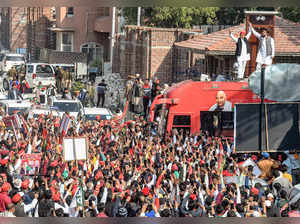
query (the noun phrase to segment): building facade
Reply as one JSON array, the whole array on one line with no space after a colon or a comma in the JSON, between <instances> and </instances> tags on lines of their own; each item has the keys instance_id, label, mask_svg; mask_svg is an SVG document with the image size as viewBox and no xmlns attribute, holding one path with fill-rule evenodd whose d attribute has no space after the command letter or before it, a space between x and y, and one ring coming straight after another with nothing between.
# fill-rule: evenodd
<instances>
[{"instance_id":1,"label":"building facade","mask_svg":"<svg viewBox=\"0 0 300 224\"><path fill-rule=\"evenodd\" d=\"M144 78L151 78L155 76L165 83L169 83L172 82L172 75L174 71L174 43L189 39L193 36L201 34L201 30L197 29L193 30L187 29L165 28L129 26L125 26L125 35L119 35L116 39L113 64L113 72L120 73L122 77L126 79L128 75L139 74Z\"/></svg>"},{"instance_id":2,"label":"building facade","mask_svg":"<svg viewBox=\"0 0 300 224\"><path fill-rule=\"evenodd\" d=\"M51 27L51 31L56 33L56 51L79 52L88 53L89 61L96 60L103 60L104 62L109 61L110 57L111 36L112 28L112 8L104 7L56 7L56 26ZM117 26L117 20L116 18L116 28Z\"/></svg>"}]
</instances>

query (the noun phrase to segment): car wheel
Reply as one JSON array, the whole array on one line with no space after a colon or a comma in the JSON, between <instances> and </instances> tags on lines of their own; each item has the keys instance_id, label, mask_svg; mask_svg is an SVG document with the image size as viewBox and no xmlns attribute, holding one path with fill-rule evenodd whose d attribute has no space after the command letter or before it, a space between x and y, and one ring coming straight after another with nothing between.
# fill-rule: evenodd
<instances>
[{"instance_id":1,"label":"car wheel","mask_svg":"<svg viewBox=\"0 0 300 224\"><path fill-rule=\"evenodd\" d=\"M3 86L4 90L8 90L9 88L9 84L7 80L5 78L3 81Z\"/></svg>"}]
</instances>

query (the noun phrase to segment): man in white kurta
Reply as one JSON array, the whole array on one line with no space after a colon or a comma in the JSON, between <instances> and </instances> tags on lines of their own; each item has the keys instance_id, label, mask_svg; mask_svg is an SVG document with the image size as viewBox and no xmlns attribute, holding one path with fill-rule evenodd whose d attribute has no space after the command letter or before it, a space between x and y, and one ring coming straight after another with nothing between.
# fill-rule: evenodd
<instances>
[{"instance_id":1,"label":"man in white kurta","mask_svg":"<svg viewBox=\"0 0 300 224\"><path fill-rule=\"evenodd\" d=\"M260 41L259 45L258 50L256 61L257 63L256 70L261 70L261 66L264 64L267 65L271 65L273 61L273 59L275 55L275 50L274 39L270 36L268 35L268 31L265 29L262 30L262 34L256 32L251 23L249 23L250 28L252 32Z\"/></svg>"},{"instance_id":2,"label":"man in white kurta","mask_svg":"<svg viewBox=\"0 0 300 224\"><path fill-rule=\"evenodd\" d=\"M251 31L250 28L246 36L245 35L245 31L240 32L240 37L238 38L233 35L231 31L229 31L231 38L236 42L237 46L236 50L236 54L238 66L238 77L236 77L240 80L244 78L245 68L248 60L249 62L250 58L250 52L248 44L248 40L251 35Z\"/></svg>"}]
</instances>

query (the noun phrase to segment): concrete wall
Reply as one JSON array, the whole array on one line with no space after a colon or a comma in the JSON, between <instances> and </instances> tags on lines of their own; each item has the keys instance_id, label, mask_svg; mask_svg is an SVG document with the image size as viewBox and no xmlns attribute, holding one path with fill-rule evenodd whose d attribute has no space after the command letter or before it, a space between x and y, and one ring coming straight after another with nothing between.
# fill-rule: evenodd
<instances>
[{"instance_id":1,"label":"concrete wall","mask_svg":"<svg viewBox=\"0 0 300 224\"><path fill-rule=\"evenodd\" d=\"M74 7L73 9L74 13L73 17L68 18L67 13L67 7L56 7L56 19L57 17L56 23L57 27L62 28L74 28L73 46L74 52L80 52L80 48L82 44L90 42L94 42L102 44L104 47L104 52L107 53L109 52L109 41L108 37L111 30L112 17L111 8L109 9L110 11L109 16L103 16L102 12L103 12L102 8L98 7L94 8L90 7Z\"/></svg>"}]
</instances>

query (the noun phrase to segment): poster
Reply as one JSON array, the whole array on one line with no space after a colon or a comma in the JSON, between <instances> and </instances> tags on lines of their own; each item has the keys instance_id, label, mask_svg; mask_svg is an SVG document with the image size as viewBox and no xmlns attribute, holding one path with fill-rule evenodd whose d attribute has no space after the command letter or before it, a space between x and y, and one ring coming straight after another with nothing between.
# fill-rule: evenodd
<instances>
[{"instance_id":1,"label":"poster","mask_svg":"<svg viewBox=\"0 0 300 224\"><path fill-rule=\"evenodd\" d=\"M85 138L64 138L63 140L64 158L65 161L82 160L86 160L87 158L87 139Z\"/></svg>"},{"instance_id":2,"label":"poster","mask_svg":"<svg viewBox=\"0 0 300 224\"><path fill-rule=\"evenodd\" d=\"M26 154L22 155L21 160L22 158L22 163L21 174L28 175L34 175L38 173L40 168L41 158L41 154L39 153L36 153L32 154Z\"/></svg>"}]
</instances>

